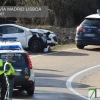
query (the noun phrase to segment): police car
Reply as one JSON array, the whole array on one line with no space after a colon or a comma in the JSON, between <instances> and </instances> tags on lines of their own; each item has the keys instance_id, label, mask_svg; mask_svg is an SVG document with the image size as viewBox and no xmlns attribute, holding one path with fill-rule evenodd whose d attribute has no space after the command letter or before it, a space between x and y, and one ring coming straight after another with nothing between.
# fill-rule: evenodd
<instances>
[{"instance_id":1,"label":"police car","mask_svg":"<svg viewBox=\"0 0 100 100\"><path fill-rule=\"evenodd\" d=\"M0 50L23 50L23 48L20 42L15 40L18 38L14 37L0 37Z\"/></svg>"},{"instance_id":2,"label":"police car","mask_svg":"<svg viewBox=\"0 0 100 100\"><path fill-rule=\"evenodd\" d=\"M43 49L47 48L48 49L47 45L48 46L54 46L56 45L58 41L57 42L57 37L55 33L51 31L43 29L39 29L33 28L32 29L24 27L19 25L13 24L0 24L0 35L6 37L17 37L18 41L20 41L20 44L21 42L23 48L28 48L33 52L46 51Z\"/></svg>"},{"instance_id":3,"label":"police car","mask_svg":"<svg viewBox=\"0 0 100 100\"><path fill-rule=\"evenodd\" d=\"M28 95L32 95L34 94L35 84L35 79L34 72L33 68L32 63L29 56L27 52L23 50L21 44L18 42L14 41L13 42L14 38L13 39L11 38L6 38L6 41L4 38L0 38L0 59L3 59L4 64L6 61L6 57L10 55L12 58L12 63L16 71L15 72L14 89L25 90L26 90ZM10 42L9 40L10 39Z\"/></svg>"},{"instance_id":4,"label":"police car","mask_svg":"<svg viewBox=\"0 0 100 100\"><path fill-rule=\"evenodd\" d=\"M75 41L76 39L76 45L79 49L83 49L85 46L90 45L100 45L100 9L98 9L97 12L97 14L93 14L86 17L85 18L83 22L78 26L76 32L76 36Z\"/></svg>"}]
</instances>

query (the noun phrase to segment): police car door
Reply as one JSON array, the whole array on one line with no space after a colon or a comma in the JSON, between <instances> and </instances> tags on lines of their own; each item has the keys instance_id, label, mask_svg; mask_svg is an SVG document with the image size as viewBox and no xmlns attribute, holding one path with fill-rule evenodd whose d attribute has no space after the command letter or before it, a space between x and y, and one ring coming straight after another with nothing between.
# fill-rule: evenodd
<instances>
[{"instance_id":1,"label":"police car door","mask_svg":"<svg viewBox=\"0 0 100 100\"><path fill-rule=\"evenodd\" d=\"M19 42L21 42L22 46L25 47L26 45L26 40L25 31L22 29L14 26L8 25L4 26L2 26L3 34L4 37L17 37Z\"/></svg>"}]
</instances>

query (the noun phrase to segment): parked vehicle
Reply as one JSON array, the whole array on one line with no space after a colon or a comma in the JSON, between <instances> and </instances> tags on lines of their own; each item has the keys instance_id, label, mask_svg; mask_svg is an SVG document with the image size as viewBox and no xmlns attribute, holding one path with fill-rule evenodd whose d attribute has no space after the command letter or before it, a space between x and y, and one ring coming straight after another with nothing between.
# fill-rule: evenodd
<instances>
[{"instance_id":1,"label":"parked vehicle","mask_svg":"<svg viewBox=\"0 0 100 100\"><path fill-rule=\"evenodd\" d=\"M18 42L11 39L13 38L4 38L0 38L0 59L2 59L4 63L6 62L6 58L9 54L12 58L12 63L14 67L15 71L14 87L14 89L25 90L26 90L28 95L32 95L34 94L35 86L35 79L34 72L33 68L32 63L28 54L25 50L24 51L20 43L21 42ZM9 39L11 40L9 41L8 39Z\"/></svg>"},{"instance_id":2,"label":"parked vehicle","mask_svg":"<svg viewBox=\"0 0 100 100\"><path fill-rule=\"evenodd\" d=\"M23 50L0 50L0 59L4 59L3 60L5 64L6 58L8 55L12 56L13 63L12 61L12 63L16 71L15 74L14 85L14 89L25 90L26 90L28 95L32 95L34 94L35 84L34 72L33 67L31 61L27 52Z\"/></svg>"},{"instance_id":3,"label":"parked vehicle","mask_svg":"<svg viewBox=\"0 0 100 100\"><path fill-rule=\"evenodd\" d=\"M100 10L96 10L98 11L98 14L93 14L86 17L85 18L83 22L78 26L76 32L76 36L75 41L76 39L76 44L77 48L82 49L86 46L89 45L100 45Z\"/></svg>"},{"instance_id":4,"label":"parked vehicle","mask_svg":"<svg viewBox=\"0 0 100 100\"><path fill-rule=\"evenodd\" d=\"M17 37L19 42L21 42L21 43L24 49L25 48L29 48L32 52L36 52L41 51L49 45L50 46L55 46L57 43L57 38L55 33L51 31L42 29L31 29L21 26L14 24L1 24L0 27L0 35L4 37Z\"/></svg>"},{"instance_id":5,"label":"parked vehicle","mask_svg":"<svg viewBox=\"0 0 100 100\"><path fill-rule=\"evenodd\" d=\"M20 42L15 40L18 38L14 37L6 37L4 38L0 37L0 50L24 50Z\"/></svg>"}]
</instances>

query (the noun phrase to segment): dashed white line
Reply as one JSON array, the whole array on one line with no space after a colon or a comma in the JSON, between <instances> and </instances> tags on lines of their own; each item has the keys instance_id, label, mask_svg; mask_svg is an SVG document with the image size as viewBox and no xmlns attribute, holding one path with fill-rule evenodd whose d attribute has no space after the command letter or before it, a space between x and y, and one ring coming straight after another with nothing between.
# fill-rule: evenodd
<instances>
[{"instance_id":1,"label":"dashed white line","mask_svg":"<svg viewBox=\"0 0 100 100\"><path fill-rule=\"evenodd\" d=\"M90 70L95 68L100 67L100 65L96 65L98 66L94 66L81 71L75 74L68 79L66 83L67 88L75 94L82 98L86 99L87 100L88 100L88 97L82 95L77 92L73 89L71 84L74 78L83 73Z\"/></svg>"}]
</instances>

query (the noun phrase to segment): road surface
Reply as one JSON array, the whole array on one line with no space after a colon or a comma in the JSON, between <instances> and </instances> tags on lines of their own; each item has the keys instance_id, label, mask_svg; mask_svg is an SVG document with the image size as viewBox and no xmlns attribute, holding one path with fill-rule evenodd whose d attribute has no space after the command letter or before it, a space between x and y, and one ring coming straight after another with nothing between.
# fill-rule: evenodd
<instances>
[{"instance_id":1,"label":"road surface","mask_svg":"<svg viewBox=\"0 0 100 100\"><path fill-rule=\"evenodd\" d=\"M100 56L99 51L100 53L100 47L98 46L88 46L83 50L82 50L75 48L68 49L60 51L55 51L48 54L46 54L30 55L34 67L35 77L35 83L36 87L35 88L35 92L33 96L28 97L25 91L24 92L14 91L13 98L13 100L86 100L88 96L88 88L90 87L94 87L96 86L92 86L92 82L94 82L94 80L89 81L89 77L92 76L96 75L94 74L100 71L100 68L98 67L94 68L95 66L100 65ZM87 69L89 70L85 71L83 70ZM90 69L87 68L94 67ZM71 80L70 82L67 80ZM73 76L76 75L75 77ZM71 79L72 77L72 81ZM71 84L71 88L70 86ZM72 92L71 90L72 88Z\"/></svg>"}]
</instances>

